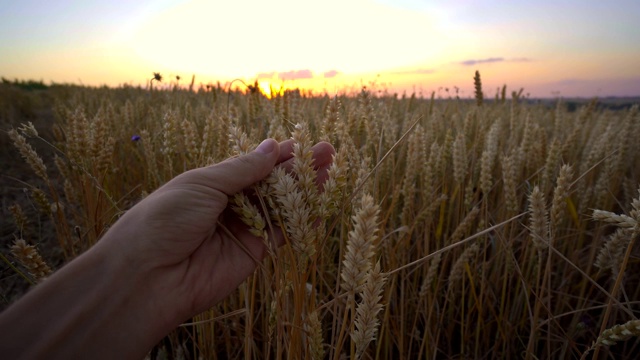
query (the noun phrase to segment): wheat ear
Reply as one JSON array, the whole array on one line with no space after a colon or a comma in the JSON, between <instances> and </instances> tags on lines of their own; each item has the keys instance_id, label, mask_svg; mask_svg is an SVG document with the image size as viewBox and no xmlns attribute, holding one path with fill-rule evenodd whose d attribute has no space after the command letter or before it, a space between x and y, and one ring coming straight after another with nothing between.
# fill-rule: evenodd
<instances>
[{"instance_id":1,"label":"wheat ear","mask_svg":"<svg viewBox=\"0 0 640 360\"><path fill-rule=\"evenodd\" d=\"M49 275L52 273L51 268L47 265L39 254L34 246L30 245L23 239L16 239L11 247L11 252L16 259L28 270L30 275L37 281L42 281Z\"/></svg>"},{"instance_id":2,"label":"wheat ear","mask_svg":"<svg viewBox=\"0 0 640 360\"><path fill-rule=\"evenodd\" d=\"M342 264L341 281L341 287L352 297L360 290L365 280L365 277L371 266L371 260L375 254L374 251L375 248L374 243L378 230L378 223L379 207L374 203L373 199L370 195L366 194L362 197L362 203L360 209L358 209L352 219L354 228L349 232L348 236L346 254Z\"/></svg>"},{"instance_id":3,"label":"wheat ear","mask_svg":"<svg viewBox=\"0 0 640 360\"><path fill-rule=\"evenodd\" d=\"M378 313L384 308L381 303L383 287L386 280L386 275L380 271L380 263L378 262L367 274L362 294L362 301L357 305L356 312L355 324L356 330L350 335L356 346L356 360L361 358L369 343L375 339L378 329L379 322L377 318Z\"/></svg>"}]
</instances>

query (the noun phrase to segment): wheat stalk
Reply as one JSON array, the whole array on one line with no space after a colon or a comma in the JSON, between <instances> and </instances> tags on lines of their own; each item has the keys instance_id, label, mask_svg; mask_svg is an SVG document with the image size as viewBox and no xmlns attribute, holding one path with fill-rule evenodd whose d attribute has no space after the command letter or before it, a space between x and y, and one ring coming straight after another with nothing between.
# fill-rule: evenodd
<instances>
[{"instance_id":1,"label":"wheat stalk","mask_svg":"<svg viewBox=\"0 0 640 360\"><path fill-rule=\"evenodd\" d=\"M640 337L640 320L631 320L623 324L618 324L608 329L604 330L591 347L584 352L580 360L586 359L587 354L601 346L612 346L619 342L628 340L633 337Z\"/></svg>"},{"instance_id":2,"label":"wheat stalk","mask_svg":"<svg viewBox=\"0 0 640 360\"><path fill-rule=\"evenodd\" d=\"M386 280L386 275L380 271L380 263L378 262L366 273L365 281L362 293L362 300L358 305L356 309L355 325L356 330L350 335L356 346L356 359L360 359L371 341L375 340L379 323L377 316L379 312L384 308L381 303L383 287Z\"/></svg>"},{"instance_id":3,"label":"wheat stalk","mask_svg":"<svg viewBox=\"0 0 640 360\"><path fill-rule=\"evenodd\" d=\"M373 199L370 195L366 194L362 196L360 208L356 211L352 218L353 228L349 233L346 248L346 252L342 263L341 284L342 289L352 297L360 290L365 281L365 277L371 266L371 260L375 254L375 243L378 231L378 223L379 207L374 203Z\"/></svg>"},{"instance_id":4,"label":"wheat stalk","mask_svg":"<svg viewBox=\"0 0 640 360\"><path fill-rule=\"evenodd\" d=\"M25 137L18 133L16 130L13 129L8 131L8 134L14 145L18 150L23 158L30 166L35 173L42 179L46 182L49 183L49 178L47 174L47 169L43 161L37 153L26 140ZM35 134L37 135L37 131Z\"/></svg>"},{"instance_id":5,"label":"wheat stalk","mask_svg":"<svg viewBox=\"0 0 640 360\"><path fill-rule=\"evenodd\" d=\"M43 281L46 277L52 273L51 269L44 261L34 246L30 245L23 239L16 239L11 247L11 252L16 259L26 268L31 276L37 281Z\"/></svg>"}]
</instances>

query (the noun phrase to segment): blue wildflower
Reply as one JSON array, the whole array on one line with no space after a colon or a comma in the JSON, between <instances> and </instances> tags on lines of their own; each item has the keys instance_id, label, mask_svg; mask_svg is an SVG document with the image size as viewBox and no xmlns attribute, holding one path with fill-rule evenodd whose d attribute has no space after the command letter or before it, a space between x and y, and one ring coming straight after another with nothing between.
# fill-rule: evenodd
<instances>
[{"instance_id":1,"label":"blue wildflower","mask_svg":"<svg viewBox=\"0 0 640 360\"><path fill-rule=\"evenodd\" d=\"M131 141L136 142L140 140L142 138L138 135L133 135L131 139Z\"/></svg>"}]
</instances>

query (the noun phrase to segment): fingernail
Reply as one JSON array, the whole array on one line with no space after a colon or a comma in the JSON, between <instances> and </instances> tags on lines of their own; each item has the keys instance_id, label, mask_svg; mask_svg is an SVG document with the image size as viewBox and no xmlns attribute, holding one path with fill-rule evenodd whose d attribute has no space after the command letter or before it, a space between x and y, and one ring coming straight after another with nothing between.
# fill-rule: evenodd
<instances>
[{"instance_id":1,"label":"fingernail","mask_svg":"<svg viewBox=\"0 0 640 360\"><path fill-rule=\"evenodd\" d=\"M269 154L270 153L274 150L275 146L275 142L271 139L266 139L257 147L255 151L259 153L265 154Z\"/></svg>"}]
</instances>

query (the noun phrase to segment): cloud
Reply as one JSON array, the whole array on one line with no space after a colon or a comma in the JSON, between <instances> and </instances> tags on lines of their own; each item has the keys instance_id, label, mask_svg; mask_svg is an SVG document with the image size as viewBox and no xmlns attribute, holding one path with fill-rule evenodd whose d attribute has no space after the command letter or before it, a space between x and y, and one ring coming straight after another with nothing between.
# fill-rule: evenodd
<instances>
[{"instance_id":1,"label":"cloud","mask_svg":"<svg viewBox=\"0 0 640 360\"><path fill-rule=\"evenodd\" d=\"M332 78L338 75L340 73L336 70L331 70L324 73L324 78Z\"/></svg>"},{"instance_id":2,"label":"cloud","mask_svg":"<svg viewBox=\"0 0 640 360\"><path fill-rule=\"evenodd\" d=\"M468 66L472 66L477 64L490 63L501 62L505 61L504 58L500 57L496 57L492 58L480 59L475 59L467 60L460 62L461 65Z\"/></svg>"},{"instance_id":3,"label":"cloud","mask_svg":"<svg viewBox=\"0 0 640 360\"><path fill-rule=\"evenodd\" d=\"M397 75L420 75L431 74L435 73L435 70L431 69L414 69L412 70L395 71L391 73Z\"/></svg>"},{"instance_id":4,"label":"cloud","mask_svg":"<svg viewBox=\"0 0 640 360\"><path fill-rule=\"evenodd\" d=\"M480 59L472 59L463 61L458 64L465 66L471 66L481 64L491 63L504 62L529 62L533 61L529 58L523 57L516 58L506 59L502 57L490 57L492 58Z\"/></svg>"},{"instance_id":5,"label":"cloud","mask_svg":"<svg viewBox=\"0 0 640 360\"><path fill-rule=\"evenodd\" d=\"M286 72L282 72L278 73L278 77L283 80L307 79L313 78L313 75L311 71L312 70L306 69L302 70L295 70Z\"/></svg>"}]
</instances>

